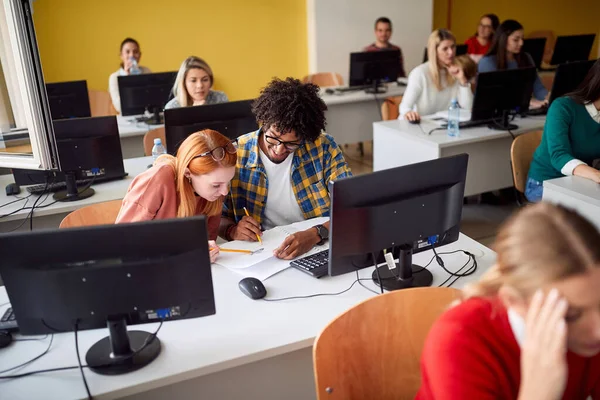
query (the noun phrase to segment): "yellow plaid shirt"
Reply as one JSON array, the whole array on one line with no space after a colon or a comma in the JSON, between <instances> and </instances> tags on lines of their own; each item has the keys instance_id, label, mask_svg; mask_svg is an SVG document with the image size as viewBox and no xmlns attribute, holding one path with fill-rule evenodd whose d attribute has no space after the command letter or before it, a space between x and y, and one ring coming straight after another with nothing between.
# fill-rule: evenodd
<instances>
[{"instance_id":1,"label":"yellow plaid shirt","mask_svg":"<svg viewBox=\"0 0 600 400\"><path fill-rule=\"evenodd\" d=\"M291 175L293 191L305 219L317 217L328 217L330 211L329 182L352 175L340 149L332 137L326 134L322 134L313 142L305 142L300 148L295 151L292 162ZM223 205L223 216L238 221L245 215L244 206L248 210L249 214L261 224L264 219L264 211L267 200L268 190L268 181L266 171L259 155L258 139L261 131L259 130L242 136L238 138L238 157L235 176L231 182L231 190Z\"/></svg>"}]
</instances>

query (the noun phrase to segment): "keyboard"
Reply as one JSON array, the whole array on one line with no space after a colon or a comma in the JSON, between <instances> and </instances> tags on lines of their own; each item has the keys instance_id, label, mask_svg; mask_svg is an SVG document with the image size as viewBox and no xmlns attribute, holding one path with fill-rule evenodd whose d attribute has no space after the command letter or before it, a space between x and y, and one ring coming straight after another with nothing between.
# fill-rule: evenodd
<instances>
[{"instance_id":1,"label":"keyboard","mask_svg":"<svg viewBox=\"0 0 600 400\"><path fill-rule=\"evenodd\" d=\"M534 109L529 109L526 114L526 115L531 116L539 116L546 115L548 111L548 107L544 106L545 107L542 107Z\"/></svg>"},{"instance_id":2,"label":"keyboard","mask_svg":"<svg viewBox=\"0 0 600 400\"><path fill-rule=\"evenodd\" d=\"M318 253L299 259L295 260L290 263L291 266L316 278L322 277L328 274L329 250L325 250Z\"/></svg>"},{"instance_id":3,"label":"keyboard","mask_svg":"<svg viewBox=\"0 0 600 400\"><path fill-rule=\"evenodd\" d=\"M32 194L40 195L44 193L53 193L61 191L66 189L66 181L59 181L49 184L46 189L46 184L38 184L25 187L27 191ZM108 177L104 176L96 178L94 183L97 184L121 179L127 176L129 174L125 172L125 175L121 177ZM77 188L80 189L84 187L90 183L93 179L82 179L76 181Z\"/></svg>"},{"instance_id":4,"label":"keyboard","mask_svg":"<svg viewBox=\"0 0 600 400\"><path fill-rule=\"evenodd\" d=\"M0 330L13 331L17 330L18 328L17 322L12 308L8 308L0 320Z\"/></svg>"},{"instance_id":5,"label":"keyboard","mask_svg":"<svg viewBox=\"0 0 600 400\"><path fill-rule=\"evenodd\" d=\"M475 121L473 120L469 120L467 121L463 121L459 122L459 128L466 128L477 127L488 124L492 121L486 120L479 120ZM447 128L447 123L444 123L439 126L442 128Z\"/></svg>"}]
</instances>

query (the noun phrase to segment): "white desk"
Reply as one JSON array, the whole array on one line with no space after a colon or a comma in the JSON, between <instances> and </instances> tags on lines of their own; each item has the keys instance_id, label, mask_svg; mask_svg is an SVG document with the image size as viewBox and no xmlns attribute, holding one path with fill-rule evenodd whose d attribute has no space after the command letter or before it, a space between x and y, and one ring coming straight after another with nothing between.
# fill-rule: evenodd
<instances>
[{"instance_id":1,"label":"white desk","mask_svg":"<svg viewBox=\"0 0 600 400\"><path fill-rule=\"evenodd\" d=\"M123 198L133 178L145 170L152 162L152 157L142 157L124 160L124 169L129 174L125 179L92 185L95 195L83 200L74 202L58 202L44 208L36 208L53 202L52 194L46 197L45 201L37 203L34 213L34 229L49 228L57 228L62 220L68 213L84 206ZM21 210L14 214L0 219L0 232L7 232L17 227L27 216L31 210ZM0 215L8 214L23 207L26 201L24 200L0 208ZM0 188L4 188L8 184L14 182L13 175L2 175L0 179ZM14 196L7 197L4 190L0 190L0 206L15 200ZM28 200L26 206L31 207L39 196L33 194ZM29 193L23 187L19 197L26 197ZM19 230L29 230L29 224L27 223Z\"/></svg>"},{"instance_id":2,"label":"white desk","mask_svg":"<svg viewBox=\"0 0 600 400\"><path fill-rule=\"evenodd\" d=\"M378 121L382 121L381 112L381 104L385 98L403 95L405 88L394 83L387 86L389 90L385 93L377 94L367 94L363 90L359 91L344 92L339 94L328 94L324 92L321 96L323 100L327 105L328 109L325 114L327 123L326 132L332 136L338 144L348 144L369 141L373 140L373 130L372 123Z\"/></svg>"},{"instance_id":3,"label":"white desk","mask_svg":"<svg viewBox=\"0 0 600 400\"><path fill-rule=\"evenodd\" d=\"M600 185L590 180L581 177L573 176L567 176L560 178L549 180L543 182L543 200L549 202L562 205L575 210L588 219L600 230Z\"/></svg>"},{"instance_id":4,"label":"white desk","mask_svg":"<svg viewBox=\"0 0 600 400\"><path fill-rule=\"evenodd\" d=\"M165 323L158 335L163 346L160 356L152 363L139 371L119 376L102 376L86 370L86 375L92 394L99 399L125 398L132 400L186 399L303 400L316 398L312 365L312 345L317 334L336 316L360 302L375 295L357 284L343 295L275 302L254 301L242 294L238 288L240 276L221 267L213 266L213 277L217 314L212 316ZM57 399L64 400L85 398L85 392L79 370L69 370L36 375L16 380L0 381L0 397L13 400ZM339 292L349 287L355 279L355 273L316 279L296 270L289 269L265 281L269 297L274 298L321 293ZM39 360L18 372L22 373L41 369L77 365L73 333L55 334L51 351ZM453 285L459 288L476 279L495 262L495 253L462 234L457 242L446 246L440 251L467 250L478 256L479 269L476 274L459 280ZM0 371L26 361L41 353L46 348L48 341L38 342L15 342L5 349L0 349ZM94 342L107 335L107 329L80 332L79 337L82 358ZM461 254L442 256L448 269L456 271L464 264L467 258ZM449 276L433 262L430 268L434 276L433 285L440 285ZM424 265L432 258L431 250L414 256L414 263ZM370 278L373 267L359 271L361 277ZM157 324L132 327L154 332ZM4 289L0 287L0 305L8 301ZM370 288L377 289L373 282L364 282Z\"/></svg>"},{"instance_id":5,"label":"white desk","mask_svg":"<svg viewBox=\"0 0 600 400\"><path fill-rule=\"evenodd\" d=\"M118 115L117 120L123 157L125 159L140 157L144 157L143 136L150 130L164 126L165 125L148 125L148 124L135 121L135 117L125 117Z\"/></svg>"},{"instance_id":6,"label":"white desk","mask_svg":"<svg viewBox=\"0 0 600 400\"><path fill-rule=\"evenodd\" d=\"M404 120L395 120L374 123L374 159L373 166L375 171L397 167L463 153L469 154L469 160L465 196L477 194L509 187L513 185L512 175L510 163L510 148L513 140L508 132L492 130L485 126L481 127L462 129L459 137L448 137L445 130L439 130L427 135L431 130L439 126L437 122L423 120L420 125L411 124ZM543 128L546 117L528 117L523 119L518 118L513 122L520 127L512 133L516 135Z\"/></svg>"}]
</instances>

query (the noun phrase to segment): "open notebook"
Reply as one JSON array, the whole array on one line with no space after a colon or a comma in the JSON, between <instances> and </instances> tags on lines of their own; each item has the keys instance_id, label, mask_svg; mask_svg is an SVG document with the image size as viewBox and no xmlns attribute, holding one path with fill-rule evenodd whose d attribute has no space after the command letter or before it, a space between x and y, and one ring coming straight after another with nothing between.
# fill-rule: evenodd
<instances>
[{"instance_id":1,"label":"open notebook","mask_svg":"<svg viewBox=\"0 0 600 400\"><path fill-rule=\"evenodd\" d=\"M289 267L290 260L282 260L273 256L273 251L278 248L287 236L293 233L307 229L313 226L327 222L330 218L314 218L314 219L303 221L289 225L276 227L270 230L264 231L262 238L263 243L256 242L234 241L228 242L220 246L221 248L240 249L255 251L263 247L262 251L252 254L231 253L221 252L217 260L216 264L222 266L242 275L248 277L253 277L263 280ZM315 247L307 253L299 257L300 258L328 249L328 242L323 245Z\"/></svg>"}]
</instances>

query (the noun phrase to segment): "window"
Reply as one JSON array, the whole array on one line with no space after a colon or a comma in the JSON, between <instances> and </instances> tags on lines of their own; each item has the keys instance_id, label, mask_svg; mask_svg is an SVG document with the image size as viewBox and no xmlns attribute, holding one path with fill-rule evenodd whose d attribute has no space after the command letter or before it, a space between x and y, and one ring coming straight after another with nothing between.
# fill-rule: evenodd
<instances>
[{"instance_id":1,"label":"window","mask_svg":"<svg viewBox=\"0 0 600 400\"><path fill-rule=\"evenodd\" d=\"M29 0L0 0L0 167L11 168L42 169L54 169L58 167L57 154L48 102L43 77Z\"/></svg>"}]
</instances>

